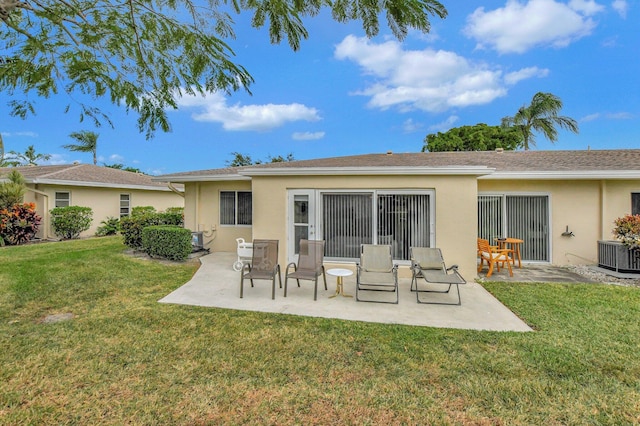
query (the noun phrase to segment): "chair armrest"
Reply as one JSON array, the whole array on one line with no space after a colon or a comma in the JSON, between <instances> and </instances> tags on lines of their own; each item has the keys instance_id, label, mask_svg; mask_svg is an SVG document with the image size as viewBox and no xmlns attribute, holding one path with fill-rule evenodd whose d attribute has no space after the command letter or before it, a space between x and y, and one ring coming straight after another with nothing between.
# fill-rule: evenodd
<instances>
[{"instance_id":1,"label":"chair armrest","mask_svg":"<svg viewBox=\"0 0 640 426\"><path fill-rule=\"evenodd\" d=\"M457 264L455 264L451 266L447 268L446 267L446 271L450 271L452 270L457 271L459 267Z\"/></svg>"},{"instance_id":2,"label":"chair armrest","mask_svg":"<svg viewBox=\"0 0 640 426\"><path fill-rule=\"evenodd\" d=\"M297 269L297 266L295 262L292 262L288 264L285 270L285 274L287 274L289 270L289 268L293 266L294 270L294 273Z\"/></svg>"}]
</instances>

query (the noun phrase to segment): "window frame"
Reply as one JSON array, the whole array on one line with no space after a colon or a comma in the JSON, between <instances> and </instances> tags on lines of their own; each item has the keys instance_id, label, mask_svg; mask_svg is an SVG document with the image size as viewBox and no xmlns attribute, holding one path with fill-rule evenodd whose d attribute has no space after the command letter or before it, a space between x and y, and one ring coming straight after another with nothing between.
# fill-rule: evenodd
<instances>
[{"instance_id":1,"label":"window frame","mask_svg":"<svg viewBox=\"0 0 640 426\"><path fill-rule=\"evenodd\" d=\"M125 217L129 217L131 214L131 194L129 193L120 193L119 196L119 214L120 218ZM125 201L127 201L127 205L126 210L127 208L127 213L123 215L122 209L123 211L123 201L122 196L126 196L129 198Z\"/></svg>"},{"instance_id":2,"label":"window frame","mask_svg":"<svg viewBox=\"0 0 640 426\"><path fill-rule=\"evenodd\" d=\"M632 193L631 191L631 214L633 215L640 214L640 192L633 191ZM633 208L636 207L637 205L637 208Z\"/></svg>"},{"instance_id":3,"label":"window frame","mask_svg":"<svg viewBox=\"0 0 640 426\"><path fill-rule=\"evenodd\" d=\"M251 190L220 190L218 199L219 205L219 222L221 227L252 227L253 221L253 196ZM233 216L233 223L225 223L226 219L223 215L223 194L234 193ZM240 212L240 194L249 194L249 198L250 208L248 212ZM248 215L248 223L239 223L239 218ZM246 200L242 201L246 203Z\"/></svg>"},{"instance_id":4,"label":"window frame","mask_svg":"<svg viewBox=\"0 0 640 426\"><path fill-rule=\"evenodd\" d=\"M67 207L71 206L71 192L69 191L55 191L54 196L54 207ZM59 194L66 194L66 199L59 198ZM66 202L66 205L59 205L60 200L61 201Z\"/></svg>"}]
</instances>

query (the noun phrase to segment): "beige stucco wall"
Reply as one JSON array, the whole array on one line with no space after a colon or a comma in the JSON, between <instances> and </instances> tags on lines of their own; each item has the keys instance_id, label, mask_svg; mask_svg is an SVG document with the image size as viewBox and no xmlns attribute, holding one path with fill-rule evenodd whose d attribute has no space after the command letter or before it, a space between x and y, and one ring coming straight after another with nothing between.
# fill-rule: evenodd
<instances>
[{"instance_id":1,"label":"beige stucco wall","mask_svg":"<svg viewBox=\"0 0 640 426\"><path fill-rule=\"evenodd\" d=\"M205 182L191 183L185 184L185 227L195 231L203 231L205 247L213 251L221 251L236 252L237 246L236 238L243 238L249 243L252 239L252 226L236 226L220 225L220 212L219 207L220 191L251 191L251 181L245 180L240 181Z\"/></svg>"},{"instance_id":2,"label":"beige stucco wall","mask_svg":"<svg viewBox=\"0 0 640 426\"><path fill-rule=\"evenodd\" d=\"M90 229L82 233L81 238L94 235L101 222L109 217L120 218L120 194L130 194L130 207L147 206L154 206L159 212L171 207L184 207L184 197L170 191L160 191L118 188L104 188L54 185L41 185L27 185L31 188L47 195L31 191L27 191L25 195L25 202L36 202L36 210L43 218L43 223L38 235L40 237L54 236L50 225L49 210L55 207L55 192L69 192L71 205L93 208L93 221ZM44 235L46 226L49 235Z\"/></svg>"},{"instance_id":3,"label":"beige stucco wall","mask_svg":"<svg viewBox=\"0 0 640 426\"><path fill-rule=\"evenodd\" d=\"M597 263L597 240L602 239L611 239L611 231L614 219L629 213L631 208L631 192L640 192L640 181L625 181L575 180L571 181L549 180L527 181L518 180L510 181L479 179L478 184L478 193L534 194L550 195L550 226L552 263L558 265L588 264ZM561 236L567 227L574 233L574 237Z\"/></svg>"},{"instance_id":4,"label":"beige stucco wall","mask_svg":"<svg viewBox=\"0 0 640 426\"><path fill-rule=\"evenodd\" d=\"M462 274L470 279L476 276L475 270L477 221L477 188L475 176L306 176L284 177L261 177L253 177L253 238L263 238L278 239L280 243L280 265L286 265L289 257L287 251L287 189L315 189L336 190L341 189L420 190L431 189L435 191L435 246L441 249L448 265L458 264ZM400 271L405 277L410 271L405 265Z\"/></svg>"}]
</instances>

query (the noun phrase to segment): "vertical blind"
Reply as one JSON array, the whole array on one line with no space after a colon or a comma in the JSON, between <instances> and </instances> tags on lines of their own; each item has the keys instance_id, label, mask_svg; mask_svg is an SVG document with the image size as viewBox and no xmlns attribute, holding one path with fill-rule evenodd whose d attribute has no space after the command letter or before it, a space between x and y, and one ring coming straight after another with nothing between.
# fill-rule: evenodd
<instances>
[{"instance_id":1,"label":"vertical blind","mask_svg":"<svg viewBox=\"0 0 640 426\"><path fill-rule=\"evenodd\" d=\"M342 193L338 194L323 194L323 225L325 244L325 256L339 258L359 258L360 244L372 243L372 193Z\"/></svg>"},{"instance_id":2,"label":"vertical blind","mask_svg":"<svg viewBox=\"0 0 640 426\"><path fill-rule=\"evenodd\" d=\"M506 206L507 228L509 231L509 237L518 238L524 240L521 249L521 255L523 259L534 261L545 261L549 260L548 245L548 230L549 226L548 219L548 197L544 196L506 196Z\"/></svg>"},{"instance_id":3,"label":"vertical blind","mask_svg":"<svg viewBox=\"0 0 640 426\"><path fill-rule=\"evenodd\" d=\"M409 247L429 247L430 243L429 206L429 196L425 194L416 195L396 194L378 195L378 244L392 244L394 259L409 260Z\"/></svg>"},{"instance_id":4,"label":"vertical blind","mask_svg":"<svg viewBox=\"0 0 640 426\"><path fill-rule=\"evenodd\" d=\"M369 243L388 244L392 246L394 260L409 260L409 246L430 247L430 200L428 194L380 194L374 197L373 193L344 193L336 194L324 193L323 198L323 233L326 243L325 256L337 258L358 258L360 245Z\"/></svg>"},{"instance_id":5,"label":"vertical blind","mask_svg":"<svg viewBox=\"0 0 640 426\"><path fill-rule=\"evenodd\" d=\"M247 191L220 191L220 224L225 225L252 225L252 193Z\"/></svg>"},{"instance_id":6,"label":"vertical blind","mask_svg":"<svg viewBox=\"0 0 640 426\"><path fill-rule=\"evenodd\" d=\"M550 261L549 240L549 201L548 196L524 195L478 195L478 236L491 242L497 237L509 237L521 239L524 241L521 247L521 255L523 260L534 261Z\"/></svg>"}]
</instances>

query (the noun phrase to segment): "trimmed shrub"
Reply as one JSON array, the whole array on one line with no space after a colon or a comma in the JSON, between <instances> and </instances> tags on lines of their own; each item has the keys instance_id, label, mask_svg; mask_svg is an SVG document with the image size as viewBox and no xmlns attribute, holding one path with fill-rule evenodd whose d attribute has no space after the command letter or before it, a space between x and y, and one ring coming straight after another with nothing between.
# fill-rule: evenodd
<instances>
[{"instance_id":1,"label":"trimmed shrub","mask_svg":"<svg viewBox=\"0 0 640 426\"><path fill-rule=\"evenodd\" d=\"M187 229L177 226L159 225L161 226L149 226L144 228L142 232L142 242L143 250L152 257L160 257L176 261L185 261L192 250L191 239L191 231Z\"/></svg>"},{"instance_id":2,"label":"trimmed shrub","mask_svg":"<svg viewBox=\"0 0 640 426\"><path fill-rule=\"evenodd\" d=\"M138 250L142 249L142 232L145 227L151 226L164 225L183 226L183 218L182 214L170 213L145 213L147 214L134 215L127 217L120 218L120 231L123 237L124 244L133 249Z\"/></svg>"},{"instance_id":3,"label":"trimmed shrub","mask_svg":"<svg viewBox=\"0 0 640 426\"><path fill-rule=\"evenodd\" d=\"M103 236L116 235L119 230L119 219L115 217L109 217L105 220L101 221L101 226L98 227L96 231L96 236Z\"/></svg>"},{"instance_id":4,"label":"trimmed shrub","mask_svg":"<svg viewBox=\"0 0 640 426\"><path fill-rule=\"evenodd\" d=\"M136 206L131 209L131 215L133 216L137 216L152 213L156 213L156 209L152 206Z\"/></svg>"},{"instance_id":5,"label":"trimmed shrub","mask_svg":"<svg viewBox=\"0 0 640 426\"><path fill-rule=\"evenodd\" d=\"M41 222L41 218L36 212L34 203L26 203L22 204L16 204L9 208L0 209L0 245L8 244L13 245L23 244L34 238L39 228Z\"/></svg>"},{"instance_id":6,"label":"trimmed shrub","mask_svg":"<svg viewBox=\"0 0 640 426\"><path fill-rule=\"evenodd\" d=\"M92 209L88 207L74 206L68 206L66 207L57 207L51 210L52 224L54 234L62 239L71 239L78 238L81 232L88 230L90 228L92 221Z\"/></svg>"},{"instance_id":7,"label":"trimmed shrub","mask_svg":"<svg viewBox=\"0 0 640 426\"><path fill-rule=\"evenodd\" d=\"M165 210L165 213L174 214L179 214L183 216L184 218L184 207L170 207Z\"/></svg>"}]
</instances>

